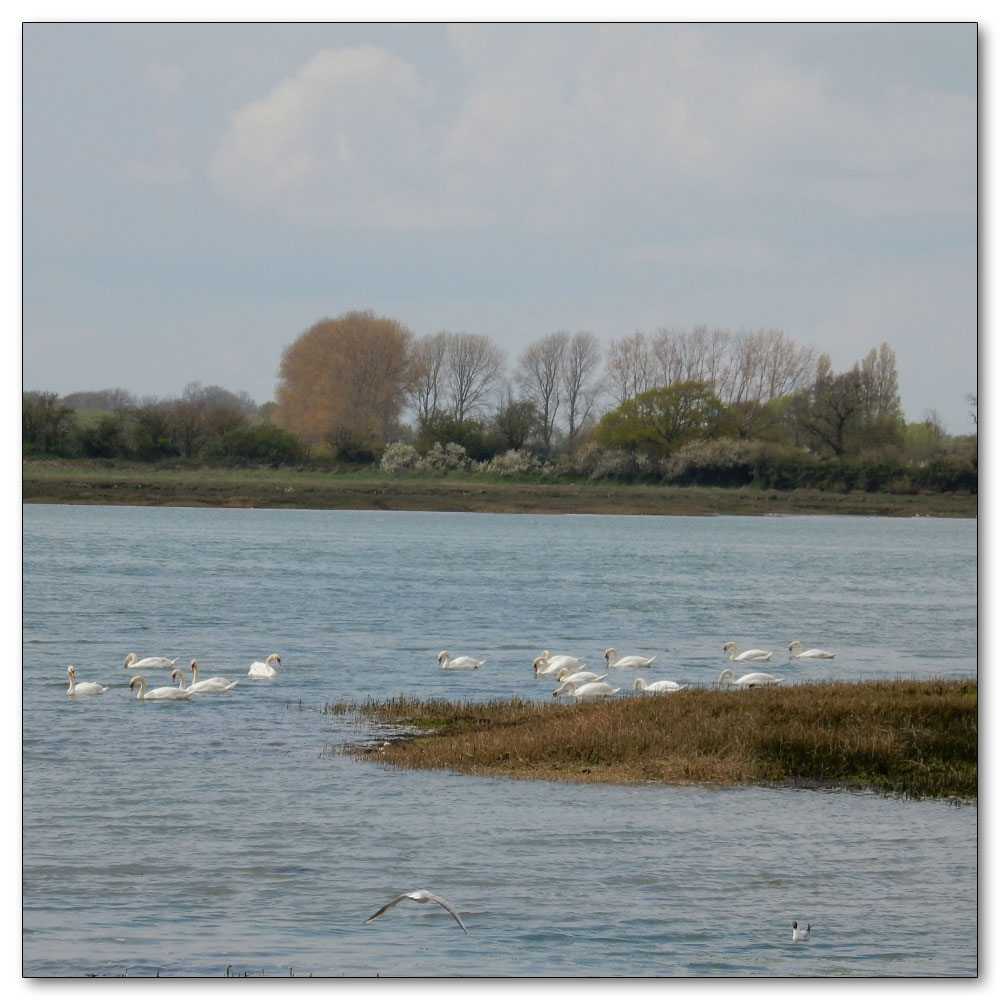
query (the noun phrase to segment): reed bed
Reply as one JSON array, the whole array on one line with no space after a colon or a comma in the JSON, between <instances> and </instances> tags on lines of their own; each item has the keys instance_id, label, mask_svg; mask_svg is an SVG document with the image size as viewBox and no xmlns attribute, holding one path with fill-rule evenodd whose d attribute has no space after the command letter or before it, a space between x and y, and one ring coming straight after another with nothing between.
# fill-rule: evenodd
<instances>
[{"instance_id":1,"label":"reed bed","mask_svg":"<svg viewBox=\"0 0 1000 1000\"><path fill-rule=\"evenodd\" d=\"M325 712L356 715L382 724L389 730L378 745L350 747L347 752L405 768L444 768L471 774L613 783L830 783L916 797L977 797L978 698L977 681L941 679L801 684L750 690L690 689L667 695L623 696L602 701L542 704L521 699L468 702L403 698L326 705Z\"/></svg>"}]
</instances>

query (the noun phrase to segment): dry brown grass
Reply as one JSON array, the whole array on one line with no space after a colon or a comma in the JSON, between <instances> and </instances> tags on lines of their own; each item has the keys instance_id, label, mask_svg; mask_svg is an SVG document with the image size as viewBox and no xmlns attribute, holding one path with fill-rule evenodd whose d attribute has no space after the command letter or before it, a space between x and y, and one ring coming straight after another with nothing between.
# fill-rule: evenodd
<instances>
[{"instance_id":1,"label":"dry brown grass","mask_svg":"<svg viewBox=\"0 0 1000 1000\"><path fill-rule=\"evenodd\" d=\"M582 781L692 783L833 782L916 796L974 797L977 793L977 685L975 679L807 684L743 691L687 690L668 695L644 695L575 704L540 704L523 700L458 703L409 699L326 706L329 712L352 712L395 726L418 727L419 735L401 735L375 747L354 747L351 752L403 767L454 769L465 773Z\"/></svg>"}]
</instances>

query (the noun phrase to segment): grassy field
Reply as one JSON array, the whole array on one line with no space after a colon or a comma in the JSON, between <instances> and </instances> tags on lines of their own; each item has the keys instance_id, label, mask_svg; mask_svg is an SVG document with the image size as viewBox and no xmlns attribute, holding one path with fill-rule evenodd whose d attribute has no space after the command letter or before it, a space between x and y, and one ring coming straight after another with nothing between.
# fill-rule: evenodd
<instances>
[{"instance_id":1,"label":"grassy field","mask_svg":"<svg viewBox=\"0 0 1000 1000\"><path fill-rule=\"evenodd\" d=\"M469 774L589 782L723 783L728 784L814 783L873 789L912 797L977 797L977 682L971 679L807 684L742 691L702 689L575 703L537 703L519 699L479 703L408 699L328 704L325 712L362 716L385 724L391 731L376 746L355 746L347 752L404 768L445 768Z\"/></svg>"},{"instance_id":2,"label":"grassy field","mask_svg":"<svg viewBox=\"0 0 1000 1000\"><path fill-rule=\"evenodd\" d=\"M193 469L175 470L137 465L105 468L92 463L32 461L22 465L22 500L26 503L42 503L322 509L430 510L505 513L591 513L681 515L742 514L859 514L893 516L977 517L977 496L954 494L899 494L805 490L789 491L615 484L604 482L513 481L504 478L456 473L440 477L393 476L372 471L335 475L318 471Z\"/></svg>"}]
</instances>

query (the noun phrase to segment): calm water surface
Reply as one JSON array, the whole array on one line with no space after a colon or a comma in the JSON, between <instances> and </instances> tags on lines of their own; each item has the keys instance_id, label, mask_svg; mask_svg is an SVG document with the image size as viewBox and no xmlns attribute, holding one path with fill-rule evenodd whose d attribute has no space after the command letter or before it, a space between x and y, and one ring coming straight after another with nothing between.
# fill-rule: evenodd
<instances>
[{"instance_id":1,"label":"calm water surface","mask_svg":"<svg viewBox=\"0 0 1000 1000\"><path fill-rule=\"evenodd\" d=\"M32 976L240 974L344 976L968 976L977 972L977 809L971 805L903 801L835 791L746 788L599 787L403 772L342 756L339 746L379 736L369 725L321 712L328 701L409 694L466 699L551 696L553 684L533 676L530 663L544 647L601 667L606 646L658 657L645 676L707 686L719 676L724 641L776 650L769 670L791 683L821 678L962 677L976 675L976 522L967 520L836 518L663 518L26 506L24 510L23 817L23 972ZM199 660L202 674L240 679L233 692L173 705L132 700L122 659L129 652ZM454 902L472 933L468 936L438 907L403 904L372 925L361 922L394 894L427 887ZM70 700L65 694L67 664L112 688L100 698ZM838 651L836 661L786 662L792 638ZM478 671L439 671L435 656L443 649L488 660ZM276 681L249 680L247 665L273 651L283 658ZM812 941L792 945L790 920L812 922ZM615 671L626 697L637 672ZM168 671L148 672L150 685L168 683Z\"/></svg>"}]
</instances>

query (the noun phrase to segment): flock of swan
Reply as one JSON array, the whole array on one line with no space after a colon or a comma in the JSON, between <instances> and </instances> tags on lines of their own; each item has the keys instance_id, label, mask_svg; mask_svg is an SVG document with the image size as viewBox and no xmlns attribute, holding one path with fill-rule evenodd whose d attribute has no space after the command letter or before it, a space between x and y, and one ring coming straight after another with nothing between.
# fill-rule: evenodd
<instances>
[{"instance_id":1,"label":"flock of swan","mask_svg":"<svg viewBox=\"0 0 1000 1000\"><path fill-rule=\"evenodd\" d=\"M177 681L177 686L170 685L148 688L145 676L141 672L130 679L129 690L134 691L138 688L135 699L145 701L181 701L200 694L220 694L232 690L239 682L219 676L199 680L199 668L197 659L191 659L189 669L192 675L192 683L187 685L183 670L173 667L178 658L148 657L140 660L135 653L129 653L124 660L124 667L144 671L150 669L171 669L171 681ZM74 665L69 665L67 669L69 684L67 695L71 697L100 695L108 692L108 687L94 682L77 682ZM274 664L281 665L280 655L272 653L263 661L253 661L246 676L259 679L275 678L277 674Z\"/></svg>"},{"instance_id":2,"label":"flock of swan","mask_svg":"<svg viewBox=\"0 0 1000 1000\"><path fill-rule=\"evenodd\" d=\"M553 692L553 698L566 693L578 699L603 698L619 693L622 689L607 682L609 673L599 674L584 669L585 665L579 658L568 654L553 655L545 650L532 662L535 677L554 677L560 684ZM749 689L780 684L784 678L756 670L738 677L730 667L721 672L715 686ZM635 654L620 656L617 649L610 647L603 652L608 669L643 669L651 666L657 656L647 657ZM770 661L774 651L761 649L742 650L735 642L727 641L722 648L731 663L753 663ZM443 649L436 658L441 669L479 669L487 660L468 656L453 657L449 651ZM633 691L658 694L671 693L686 689L688 685L669 680L661 680L651 683L640 677L633 682ZM817 648L805 649L800 641L794 640L788 644L789 659L834 659L835 653Z\"/></svg>"}]
</instances>

